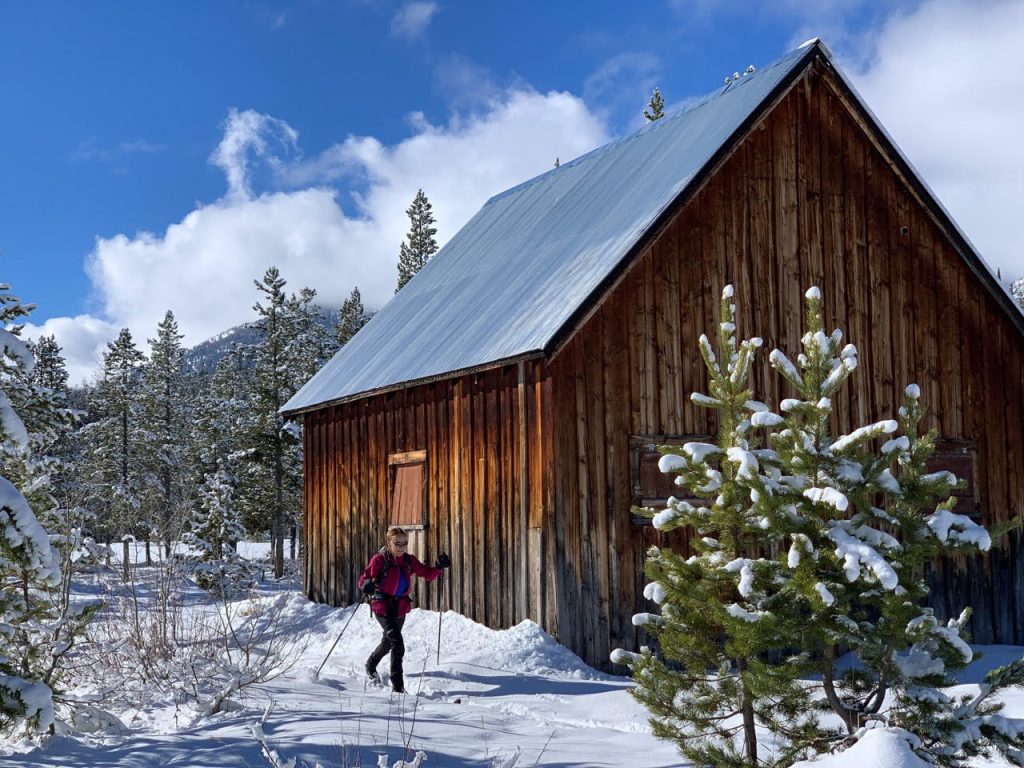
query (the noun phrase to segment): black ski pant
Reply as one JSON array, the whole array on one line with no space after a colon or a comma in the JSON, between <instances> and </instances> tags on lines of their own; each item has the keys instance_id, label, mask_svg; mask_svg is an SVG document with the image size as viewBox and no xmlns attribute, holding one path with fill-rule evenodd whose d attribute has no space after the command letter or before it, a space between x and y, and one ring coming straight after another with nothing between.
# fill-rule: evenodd
<instances>
[{"instance_id":1,"label":"black ski pant","mask_svg":"<svg viewBox=\"0 0 1024 768\"><path fill-rule=\"evenodd\" d=\"M401 633L405 618L397 616L397 604L392 605L390 600L387 615L374 614L375 618L382 628L383 632L380 643L371 654L366 665L371 670L375 670L382 658L390 652L390 673L393 685L396 681L401 686L403 679L403 659L405 651L404 640Z\"/></svg>"}]
</instances>

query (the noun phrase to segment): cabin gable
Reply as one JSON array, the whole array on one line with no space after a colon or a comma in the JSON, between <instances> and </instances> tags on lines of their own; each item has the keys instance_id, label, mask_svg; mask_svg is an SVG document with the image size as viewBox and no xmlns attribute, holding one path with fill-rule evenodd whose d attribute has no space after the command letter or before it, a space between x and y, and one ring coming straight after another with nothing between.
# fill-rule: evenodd
<instances>
[{"instance_id":1,"label":"cabin gable","mask_svg":"<svg viewBox=\"0 0 1024 768\"><path fill-rule=\"evenodd\" d=\"M559 629L562 639L588 659L605 659L614 647L635 647L639 641L630 616L643 608L643 556L650 545L686 547L684 533L662 535L631 517L639 446L717 433L714 412L691 404L689 393L707 390L707 376L696 345L700 333L715 333L720 291L729 282L736 287L739 334L763 336L766 349L780 347L792 356L799 348L804 290L815 284L822 289L827 326L840 328L858 348L860 364L837 403L837 428L845 430L897 413L907 383L920 383L927 413L923 427L938 429L949 462L970 468L979 517L989 525L1024 515L1020 473L1006 467L1023 467L1024 339L1015 322L965 259L955 238L907 178L881 138L855 113L834 70L818 60L665 225L552 360L556 476L564 509L556 510L565 540L564 594L580 592L579 601L595 610L562 614ZM966 603L976 607L972 630L977 642L1024 642L1024 609L1001 596L1016 588L1020 534L1012 533L988 557L944 559L932 572L937 613L956 616ZM765 352L754 376L755 396L772 404L795 393L768 365Z\"/></svg>"}]
</instances>

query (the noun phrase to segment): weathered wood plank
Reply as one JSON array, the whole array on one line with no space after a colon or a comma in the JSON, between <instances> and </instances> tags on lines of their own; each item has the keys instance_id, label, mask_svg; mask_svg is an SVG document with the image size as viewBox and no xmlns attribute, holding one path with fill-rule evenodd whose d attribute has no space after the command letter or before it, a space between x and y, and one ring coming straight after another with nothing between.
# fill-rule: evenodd
<instances>
[{"instance_id":1,"label":"weathered wood plank","mask_svg":"<svg viewBox=\"0 0 1024 768\"><path fill-rule=\"evenodd\" d=\"M766 288L774 285L774 270L772 218L773 207L771 193L772 187L771 144L772 134L762 123L747 140L746 193L749 209L750 248L749 257L754 292L751 297L741 296L740 301L750 301L752 310L752 324L747 333L761 336L768 351L780 343L774 290ZM768 402L776 402L778 389L775 375L765 366L757 366L754 373L754 386L759 398ZM687 347L688 354L699 362L696 346L697 336L693 336ZM691 424L686 433L695 434L703 431Z\"/></svg>"},{"instance_id":2,"label":"weathered wood plank","mask_svg":"<svg viewBox=\"0 0 1024 768\"><path fill-rule=\"evenodd\" d=\"M801 285L801 276L799 252L799 229L796 154L796 105L793 99L786 99L778 106L772 120L774 164L773 169L773 224L776 271L775 275L778 304L776 313L779 319L779 347L794 359L798 350L803 324L802 320L803 294L806 287ZM782 384L784 390L792 397L789 385Z\"/></svg>"}]
</instances>

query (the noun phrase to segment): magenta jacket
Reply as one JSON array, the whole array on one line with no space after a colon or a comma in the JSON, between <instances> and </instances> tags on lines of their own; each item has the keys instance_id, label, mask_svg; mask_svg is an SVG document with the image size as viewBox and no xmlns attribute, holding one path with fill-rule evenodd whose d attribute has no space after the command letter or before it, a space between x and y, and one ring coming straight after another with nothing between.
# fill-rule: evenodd
<instances>
[{"instance_id":1,"label":"magenta jacket","mask_svg":"<svg viewBox=\"0 0 1024 768\"><path fill-rule=\"evenodd\" d=\"M395 558L385 550L373 556L357 580L360 590L368 579L377 582L377 592L398 598L398 617L404 617L411 609L411 602L408 595L412 585L412 574L417 575L430 581L436 580L442 574L442 569L429 566L422 563L414 556L410 554ZM386 599L372 599L371 610L377 615L386 615L387 611ZM378 576L384 568L386 560L390 560L391 564L382 583L378 582ZM397 594L404 579L405 591Z\"/></svg>"}]
</instances>

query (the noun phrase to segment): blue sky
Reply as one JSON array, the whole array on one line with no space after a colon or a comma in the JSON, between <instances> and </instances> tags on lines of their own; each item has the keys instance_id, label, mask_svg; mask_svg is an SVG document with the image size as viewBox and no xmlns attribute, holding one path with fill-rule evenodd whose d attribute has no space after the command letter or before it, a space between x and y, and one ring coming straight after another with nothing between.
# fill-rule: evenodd
<instances>
[{"instance_id":1,"label":"blue sky","mask_svg":"<svg viewBox=\"0 0 1024 768\"><path fill-rule=\"evenodd\" d=\"M0 148L0 279L38 306L29 333L57 333L76 380L87 378L105 344L124 325L144 340L169 307L192 344L250 317L253 279L276 263L293 289L313 285L325 303L336 305L358 284L369 304L383 304L393 289L398 245L406 228L405 208L419 186L431 197L444 241L491 195L638 127L651 87L659 86L671 106L713 90L733 71L768 63L812 35L825 38L866 99L991 264L1013 278L1024 273L1021 254L1024 157L1016 133L1024 122L1024 79L1016 61L1024 47L1024 1L883 3L837 0L737 4L703 0L631 2L414 2L298 0L282 3L184 1L0 4L0 93L5 117Z\"/></svg>"}]
</instances>

